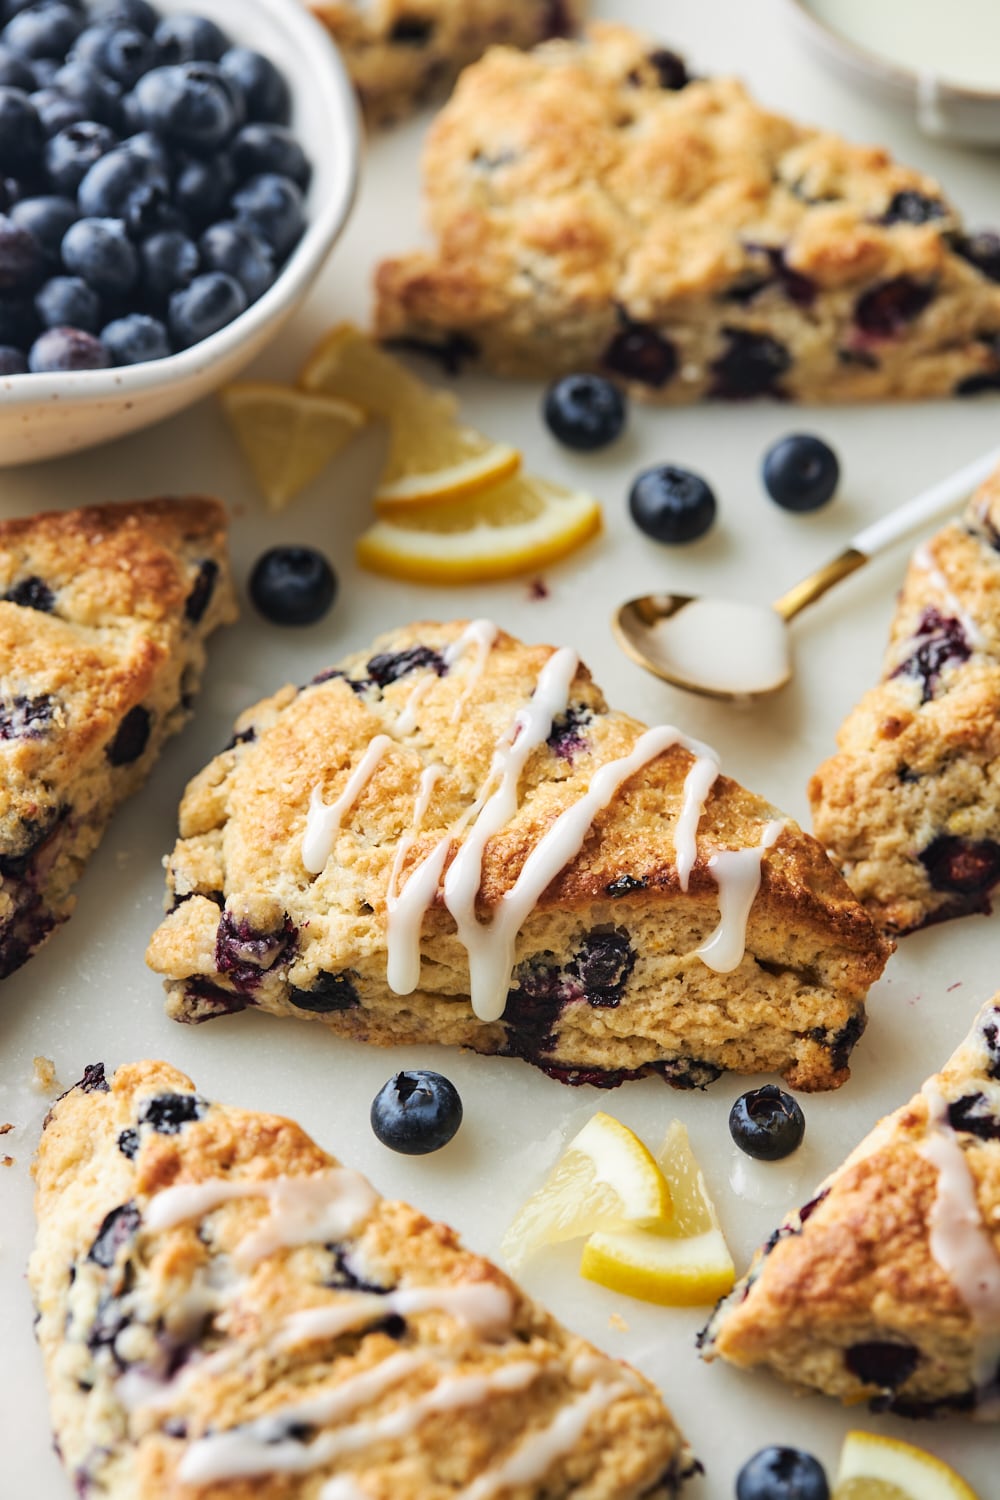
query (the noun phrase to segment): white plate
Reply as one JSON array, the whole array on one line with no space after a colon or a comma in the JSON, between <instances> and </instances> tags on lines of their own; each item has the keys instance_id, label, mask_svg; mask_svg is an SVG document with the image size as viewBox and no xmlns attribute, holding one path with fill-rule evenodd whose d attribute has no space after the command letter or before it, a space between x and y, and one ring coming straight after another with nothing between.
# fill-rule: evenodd
<instances>
[{"instance_id":1,"label":"white plate","mask_svg":"<svg viewBox=\"0 0 1000 1500\"><path fill-rule=\"evenodd\" d=\"M422 1049L390 1052L338 1043L317 1028L247 1013L188 1030L164 1019L158 980L143 966L143 948L161 913L161 857L174 840L176 806L185 781L227 739L236 711L286 680L300 681L385 628L419 618L487 614L528 639L574 644L614 703L652 722L674 722L720 749L725 768L808 824L806 780L832 746L840 718L876 675L904 559L900 551L871 565L796 623L800 677L781 697L753 713L684 697L633 668L615 648L606 621L621 598L663 585L767 600L837 549L858 526L997 442L997 401L821 411L766 405L633 412L629 436L607 456L574 457L551 441L537 414L539 390L478 380L459 384L468 419L524 447L535 471L591 487L606 504L607 535L548 576L549 597L532 600L526 582L449 591L403 586L355 572L351 543L365 522L379 444L373 433L281 518L267 518L212 401L114 447L4 475L0 514L197 488L222 494L234 509L233 546L241 579L262 547L278 540L309 540L326 548L341 576L341 595L328 620L304 632L266 626L251 613L216 642L193 725L169 747L146 788L120 812L80 886L77 915L3 990L0 1118L18 1126L1 1144L17 1161L0 1179L7 1203L0 1224L0 1320L6 1336L0 1371L0 1494L39 1500L68 1500L71 1491L50 1450L46 1405L22 1272L31 1238L29 1161L45 1104L28 1086L34 1054L53 1057L64 1087L89 1063L158 1055L189 1071L208 1095L294 1115L325 1145L371 1176L376 1185L454 1223L475 1248L493 1254L511 1214L555 1156L558 1142L599 1106L612 1109L656 1146L674 1114L687 1122L739 1262L881 1114L903 1102L946 1057L997 982L998 919L968 918L906 939L871 997L869 1031L854 1053L854 1078L837 1094L803 1098L809 1135L801 1157L773 1170L772 1205L752 1203L730 1191L729 1103L748 1084L725 1077L704 1094L675 1093L653 1079L608 1093L566 1089L520 1063ZM772 1441L811 1448L833 1470L844 1432L859 1425L921 1443L958 1466L986 1500L996 1497L996 1430L956 1420L918 1425L842 1409L817 1396L796 1400L777 1381L700 1363L692 1346L701 1315L632 1303L579 1281L572 1248L530 1267L524 1282L570 1324L657 1379L709 1471L690 1500L732 1500L734 1474L753 1450ZM903 157L940 175L973 224L983 223L996 201L994 161L932 144L848 94L807 61L782 26L778 0L703 0L673 7L659 29L703 71L740 71L767 102L867 140L884 140ZM253 374L289 379L322 325L363 311L373 261L418 242L417 157L423 128L413 124L373 144L357 213L313 295ZM370 1099L394 1069L411 1065L437 1066L457 1082L467 1113L458 1139L439 1156L406 1160L380 1147L368 1128ZM670 459L707 474L720 496L720 521L712 536L686 550L661 549L634 531L624 509L628 479L639 467ZM819 431L837 446L846 473L841 496L813 517L788 516L765 499L758 478L759 459L771 440L794 429ZM648 26L652 8L641 0L610 0L596 9Z\"/></svg>"}]
</instances>

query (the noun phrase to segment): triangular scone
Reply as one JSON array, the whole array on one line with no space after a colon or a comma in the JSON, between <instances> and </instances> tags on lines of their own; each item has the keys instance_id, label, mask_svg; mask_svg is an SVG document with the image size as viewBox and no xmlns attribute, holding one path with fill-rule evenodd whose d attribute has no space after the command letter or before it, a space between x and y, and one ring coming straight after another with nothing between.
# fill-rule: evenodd
<instances>
[{"instance_id":1,"label":"triangular scone","mask_svg":"<svg viewBox=\"0 0 1000 1500\"><path fill-rule=\"evenodd\" d=\"M744 1368L767 1367L791 1382L816 1388L851 1404L869 1398L874 1408L911 1416L971 1410L980 1418L1000 1419L1000 999L998 995L982 1009L970 1034L942 1070L902 1109L882 1120L806 1206L789 1216L755 1257L748 1273L716 1310L700 1341L706 1358L720 1356Z\"/></svg>"},{"instance_id":2,"label":"triangular scone","mask_svg":"<svg viewBox=\"0 0 1000 1500\"><path fill-rule=\"evenodd\" d=\"M206 635L236 615L226 553L225 512L215 500L193 498L103 506L0 522L0 979L19 967L73 908L72 889L116 806L145 780L164 740L184 723L204 666Z\"/></svg>"},{"instance_id":3,"label":"triangular scone","mask_svg":"<svg viewBox=\"0 0 1000 1500\"><path fill-rule=\"evenodd\" d=\"M92 1067L49 1115L36 1164L38 1235L30 1269L58 1451L80 1495L167 1500L187 1494L231 1500L489 1500L515 1491L524 1500L669 1500L696 1465L654 1386L563 1328L491 1263L463 1249L453 1231L400 1202L383 1201L360 1174L344 1169L288 1119L207 1103L184 1075L158 1062L120 1067L109 1089L101 1066Z\"/></svg>"},{"instance_id":4,"label":"triangular scone","mask_svg":"<svg viewBox=\"0 0 1000 1500\"><path fill-rule=\"evenodd\" d=\"M169 913L148 948L150 966L166 976L171 1014L194 1022L253 1004L272 1013L318 1019L345 1036L382 1044L439 1042L523 1058L566 1082L611 1085L652 1070L683 1086L704 1085L724 1069L780 1072L803 1090L836 1087L848 1076L847 1058L864 1025L864 997L891 950L815 842L763 800L720 775L711 751L666 728L651 730L608 707L574 652L521 643L483 620L400 628L300 690L290 686L241 715L233 742L188 786L180 811L180 839L168 861Z\"/></svg>"},{"instance_id":5,"label":"triangular scone","mask_svg":"<svg viewBox=\"0 0 1000 1500\"><path fill-rule=\"evenodd\" d=\"M820 402L968 394L1000 383L1000 238L968 232L934 180L894 162L883 148L859 146L768 112L735 79L691 77L677 56L620 26L600 25L582 42L553 42L526 54L498 48L465 72L431 131L424 159L425 192L436 249L386 261L377 269L377 330L383 338L422 342L452 358L466 357L502 374L539 377L592 368L625 378L636 394L671 403L765 395Z\"/></svg>"},{"instance_id":6,"label":"triangular scone","mask_svg":"<svg viewBox=\"0 0 1000 1500\"><path fill-rule=\"evenodd\" d=\"M817 770L809 786L816 835L878 924L897 934L968 912L989 911L989 891L1000 879L1000 470L973 497L962 521L949 524L913 555L899 599L881 680L848 716L837 737L840 750Z\"/></svg>"}]
</instances>

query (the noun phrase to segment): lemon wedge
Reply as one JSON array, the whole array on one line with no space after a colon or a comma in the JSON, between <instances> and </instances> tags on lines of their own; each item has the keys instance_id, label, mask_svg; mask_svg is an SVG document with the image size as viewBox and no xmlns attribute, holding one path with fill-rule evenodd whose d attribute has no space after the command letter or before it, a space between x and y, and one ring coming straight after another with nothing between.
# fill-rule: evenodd
<instances>
[{"instance_id":1,"label":"lemon wedge","mask_svg":"<svg viewBox=\"0 0 1000 1500\"><path fill-rule=\"evenodd\" d=\"M581 1237L599 1226L618 1227L666 1223L672 1210L667 1183L646 1146L629 1128L607 1113L597 1112L568 1145L542 1187L525 1202L503 1238L501 1250L509 1266L515 1270L543 1246Z\"/></svg>"},{"instance_id":2,"label":"lemon wedge","mask_svg":"<svg viewBox=\"0 0 1000 1500\"><path fill-rule=\"evenodd\" d=\"M315 479L366 421L365 412L358 406L333 396L310 394L285 386L263 382L244 382L229 386L220 394L223 409L270 508L282 510L295 495Z\"/></svg>"},{"instance_id":3,"label":"lemon wedge","mask_svg":"<svg viewBox=\"0 0 1000 1500\"><path fill-rule=\"evenodd\" d=\"M358 539L356 555L360 566L400 579L440 584L459 584L500 579L546 566L568 554L601 531L601 508L594 498L530 476L519 475L453 504L420 505L402 515L381 518Z\"/></svg>"},{"instance_id":4,"label":"lemon wedge","mask_svg":"<svg viewBox=\"0 0 1000 1500\"><path fill-rule=\"evenodd\" d=\"M674 1212L669 1221L652 1229L592 1233L584 1248L580 1269L583 1276L611 1289L642 1300L668 1305L709 1305L731 1290L735 1280L735 1267L683 1123L673 1121L657 1159L669 1189Z\"/></svg>"},{"instance_id":5,"label":"lemon wedge","mask_svg":"<svg viewBox=\"0 0 1000 1500\"><path fill-rule=\"evenodd\" d=\"M849 1432L845 1438L833 1500L979 1500L974 1491L950 1466L922 1449L903 1441L858 1430Z\"/></svg>"},{"instance_id":6,"label":"lemon wedge","mask_svg":"<svg viewBox=\"0 0 1000 1500\"><path fill-rule=\"evenodd\" d=\"M428 426L416 431L393 427L388 462L374 496L377 513L390 517L403 514L412 506L451 502L477 494L517 473L521 466L521 453L511 446L493 441L472 428L449 423L440 427Z\"/></svg>"}]
</instances>

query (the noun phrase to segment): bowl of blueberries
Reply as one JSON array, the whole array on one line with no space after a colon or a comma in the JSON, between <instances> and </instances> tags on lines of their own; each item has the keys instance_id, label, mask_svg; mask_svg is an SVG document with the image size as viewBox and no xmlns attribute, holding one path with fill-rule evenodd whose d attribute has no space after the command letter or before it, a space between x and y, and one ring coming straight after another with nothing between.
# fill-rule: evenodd
<instances>
[{"instance_id":1,"label":"bowl of blueberries","mask_svg":"<svg viewBox=\"0 0 1000 1500\"><path fill-rule=\"evenodd\" d=\"M359 161L359 127L353 90L331 39L299 0L85 0L0 0L0 467L36 461L102 443L170 415L229 379L262 348L301 301L346 222L354 196Z\"/></svg>"}]
</instances>

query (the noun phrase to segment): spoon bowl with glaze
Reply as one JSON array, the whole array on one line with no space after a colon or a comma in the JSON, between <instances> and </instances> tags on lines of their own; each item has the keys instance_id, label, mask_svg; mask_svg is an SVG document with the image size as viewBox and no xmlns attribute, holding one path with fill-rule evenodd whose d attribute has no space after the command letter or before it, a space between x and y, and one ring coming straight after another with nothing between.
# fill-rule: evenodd
<instances>
[{"instance_id":1,"label":"spoon bowl with glaze","mask_svg":"<svg viewBox=\"0 0 1000 1500\"><path fill-rule=\"evenodd\" d=\"M621 605L612 618L613 633L624 653L640 666L675 687L715 699L732 700L762 697L776 692L790 681L794 668L788 624L800 612L879 553L958 504L1000 465L1000 448L967 465L857 533L844 550L767 606L708 596L662 593L639 596Z\"/></svg>"}]
</instances>

